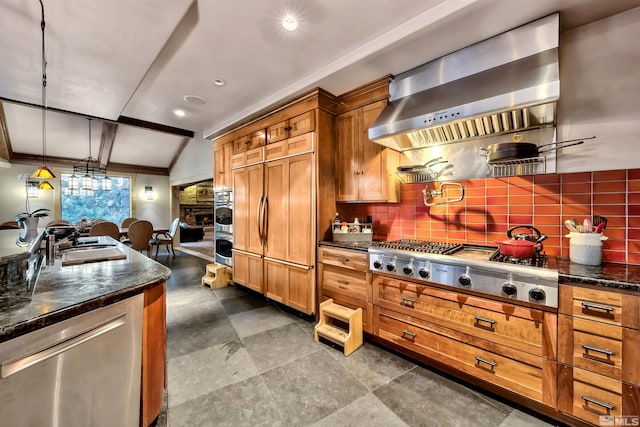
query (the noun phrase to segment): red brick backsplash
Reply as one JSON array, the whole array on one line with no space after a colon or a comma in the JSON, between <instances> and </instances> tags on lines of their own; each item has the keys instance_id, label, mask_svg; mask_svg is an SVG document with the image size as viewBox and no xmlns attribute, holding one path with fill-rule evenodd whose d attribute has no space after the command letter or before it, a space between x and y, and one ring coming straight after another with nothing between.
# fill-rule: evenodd
<instances>
[{"instance_id":1,"label":"red brick backsplash","mask_svg":"<svg viewBox=\"0 0 640 427\"><path fill-rule=\"evenodd\" d=\"M493 244L497 240L505 239L507 230L514 225L532 225L549 237L543 242L545 253L552 255L569 256L569 240L563 224L566 219L575 218L580 222L595 215L607 216L608 226L604 233L609 239L603 243L604 247L603 257L605 261L640 264L640 169L633 169L502 178L492 178L461 181L465 189L465 198L460 202L429 207L425 206L422 199L422 189L428 184L401 184L401 204L372 203L368 204L339 203L338 208L341 218L352 220L355 216L363 218L369 215L374 219L374 239L391 240L403 238L483 244ZM439 183L429 183L428 189L439 188Z\"/></svg>"}]
</instances>

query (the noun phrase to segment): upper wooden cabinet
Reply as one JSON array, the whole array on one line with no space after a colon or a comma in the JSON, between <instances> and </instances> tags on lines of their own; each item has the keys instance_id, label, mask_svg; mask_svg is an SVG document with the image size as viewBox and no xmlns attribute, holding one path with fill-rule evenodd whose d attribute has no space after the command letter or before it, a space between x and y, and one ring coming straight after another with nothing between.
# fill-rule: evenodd
<instances>
[{"instance_id":1,"label":"upper wooden cabinet","mask_svg":"<svg viewBox=\"0 0 640 427\"><path fill-rule=\"evenodd\" d=\"M280 122L268 127L267 130L267 144L271 144L280 141L300 135L314 130L315 126L314 115L314 111L309 111L304 113Z\"/></svg>"},{"instance_id":2,"label":"upper wooden cabinet","mask_svg":"<svg viewBox=\"0 0 640 427\"><path fill-rule=\"evenodd\" d=\"M399 180L393 175L399 162L399 153L368 140L368 130L385 106L387 100L381 100L346 112L336 116L336 163L337 167L336 176L336 200L346 202L397 202L399 198Z\"/></svg>"},{"instance_id":3,"label":"upper wooden cabinet","mask_svg":"<svg viewBox=\"0 0 640 427\"><path fill-rule=\"evenodd\" d=\"M260 147L265 145L265 131L261 129L250 134L237 138L233 142L233 154L235 154L243 152Z\"/></svg>"},{"instance_id":4,"label":"upper wooden cabinet","mask_svg":"<svg viewBox=\"0 0 640 427\"><path fill-rule=\"evenodd\" d=\"M234 145L230 142L222 144L216 144L214 150L214 188L219 189L231 189L233 185L231 171L231 161L233 146Z\"/></svg>"}]
</instances>

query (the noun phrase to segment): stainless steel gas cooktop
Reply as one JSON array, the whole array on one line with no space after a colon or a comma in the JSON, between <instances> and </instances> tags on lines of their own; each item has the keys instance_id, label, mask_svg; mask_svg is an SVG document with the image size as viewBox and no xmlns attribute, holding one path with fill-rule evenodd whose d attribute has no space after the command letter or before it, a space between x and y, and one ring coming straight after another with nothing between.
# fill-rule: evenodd
<instances>
[{"instance_id":1,"label":"stainless steel gas cooktop","mask_svg":"<svg viewBox=\"0 0 640 427\"><path fill-rule=\"evenodd\" d=\"M374 247L369 248L370 260L370 269L374 272L418 282L429 282L501 297L533 304L557 308L558 273L551 261L544 255L538 255L531 259L517 259L501 256L497 246L446 243L404 239L395 241L381 243Z\"/></svg>"}]
</instances>

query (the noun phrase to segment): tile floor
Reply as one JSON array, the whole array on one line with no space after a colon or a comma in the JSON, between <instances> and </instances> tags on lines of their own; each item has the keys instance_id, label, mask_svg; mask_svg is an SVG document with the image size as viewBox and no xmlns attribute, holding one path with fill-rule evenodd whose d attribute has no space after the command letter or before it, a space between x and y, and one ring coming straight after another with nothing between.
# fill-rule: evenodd
<instances>
[{"instance_id":1,"label":"tile floor","mask_svg":"<svg viewBox=\"0 0 640 427\"><path fill-rule=\"evenodd\" d=\"M206 265L210 261L177 251L175 257L161 254L157 260L173 269L168 284L167 324L168 384L167 408L157 421L158 426L425 426L546 426L550 424L511 405L369 343L346 357L337 349L313 341L313 323L266 300L262 297L234 287L212 290L199 284Z\"/></svg>"}]
</instances>

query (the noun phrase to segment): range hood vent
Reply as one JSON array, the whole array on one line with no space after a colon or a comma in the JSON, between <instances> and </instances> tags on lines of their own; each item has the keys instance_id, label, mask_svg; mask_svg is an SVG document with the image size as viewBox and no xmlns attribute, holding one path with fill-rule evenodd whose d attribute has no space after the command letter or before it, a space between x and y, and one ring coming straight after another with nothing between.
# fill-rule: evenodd
<instances>
[{"instance_id":1,"label":"range hood vent","mask_svg":"<svg viewBox=\"0 0 640 427\"><path fill-rule=\"evenodd\" d=\"M391 97L387 106L369 130L369 138L378 143L400 151L458 142L555 125L556 113L556 102L559 98L558 42L559 38L559 16L554 14L453 53L397 76L390 86Z\"/></svg>"}]
</instances>

